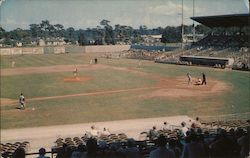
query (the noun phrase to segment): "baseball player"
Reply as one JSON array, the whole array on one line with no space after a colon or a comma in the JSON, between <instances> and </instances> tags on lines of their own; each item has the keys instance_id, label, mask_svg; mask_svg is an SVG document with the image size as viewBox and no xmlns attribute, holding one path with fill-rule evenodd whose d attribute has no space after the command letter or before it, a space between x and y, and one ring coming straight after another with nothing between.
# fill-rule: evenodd
<instances>
[{"instance_id":1,"label":"baseball player","mask_svg":"<svg viewBox=\"0 0 250 158\"><path fill-rule=\"evenodd\" d=\"M25 98L23 94L24 93L21 93L19 98L19 102L21 107L21 109L25 109Z\"/></svg>"}]
</instances>

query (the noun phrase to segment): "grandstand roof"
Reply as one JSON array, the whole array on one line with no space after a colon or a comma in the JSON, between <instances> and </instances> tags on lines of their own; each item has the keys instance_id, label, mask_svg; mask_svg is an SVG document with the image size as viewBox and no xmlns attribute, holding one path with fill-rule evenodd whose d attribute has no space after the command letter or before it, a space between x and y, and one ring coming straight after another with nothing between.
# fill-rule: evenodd
<instances>
[{"instance_id":1,"label":"grandstand roof","mask_svg":"<svg viewBox=\"0 0 250 158\"><path fill-rule=\"evenodd\" d=\"M250 26L250 22L249 24L250 18L250 14L232 14L230 15L225 15L209 16L195 17L191 17L191 19L196 21L206 26L211 27L239 27Z\"/></svg>"}]
</instances>

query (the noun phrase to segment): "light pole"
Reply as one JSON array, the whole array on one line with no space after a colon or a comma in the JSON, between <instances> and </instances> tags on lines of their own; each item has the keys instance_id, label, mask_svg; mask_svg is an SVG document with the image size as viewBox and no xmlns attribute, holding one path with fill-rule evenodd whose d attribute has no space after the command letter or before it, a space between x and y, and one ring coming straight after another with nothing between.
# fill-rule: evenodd
<instances>
[{"instance_id":1,"label":"light pole","mask_svg":"<svg viewBox=\"0 0 250 158\"><path fill-rule=\"evenodd\" d=\"M195 21L193 19L193 42L195 42ZM193 0L193 18L195 14L195 0Z\"/></svg>"},{"instance_id":2,"label":"light pole","mask_svg":"<svg viewBox=\"0 0 250 158\"><path fill-rule=\"evenodd\" d=\"M181 26L182 32L181 30L182 35L181 39L182 37L182 50L184 47L184 26L183 21L184 15L183 4L183 0L182 1L182 22Z\"/></svg>"}]
</instances>

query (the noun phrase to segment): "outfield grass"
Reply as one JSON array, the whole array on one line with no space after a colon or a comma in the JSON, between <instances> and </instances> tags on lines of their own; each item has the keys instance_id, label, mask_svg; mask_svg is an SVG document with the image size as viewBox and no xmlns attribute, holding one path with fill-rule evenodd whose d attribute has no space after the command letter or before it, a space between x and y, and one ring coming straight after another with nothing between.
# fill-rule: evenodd
<instances>
[{"instance_id":1,"label":"outfield grass","mask_svg":"<svg viewBox=\"0 0 250 158\"><path fill-rule=\"evenodd\" d=\"M149 94L152 90L147 90L132 92L127 92L104 95L85 96L68 98L27 102L28 110L22 111L14 108L18 105L1 106L1 128L15 128L36 126L66 124L90 122L153 117L183 115L195 116L228 114L250 112L249 89L249 72L245 72L215 69L202 67L193 67L162 64L158 64L148 61L143 61L142 68L136 68L136 70L162 76L175 78L177 76L185 76L188 71L194 76L201 76L201 72L205 72L208 78L209 85L209 78L213 78L222 81L231 86L231 90L226 93L218 95L212 95L200 98L185 98L179 99L173 98L157 97L148 99L141 96ZM102 69L93 71L87 70L80 71L80 74L89 76L94 79L83 83L63 83L63 77L72 76L72 73L66 72L42 74L11 76L1 76L1 98L9 98L16 99L22 90L27 98L61 95L108 90L134 88L154 85L157 81L151 78L146 78L137 74L120 71L112 69ZM80 64L88 63L89 59L96 55L71 54L59 55L50 54L48 55L38 55L22 56L18 59L22 61L18 67L39 66L73 64L77 63ZM113 60L100 58L99 62L104 64L129 68L135 68L139 61L127 59ZM9 57L1 57L1 68L8 68ZM27 63L25 58L31 59ZM36 109L33 112L32 108Z\"/></svg>"},{"instance_id":2,"label":"outfield grass","mask_svg":"<svg viewBox=\"0 0 250 158\"><path fill-rule=\"evenodd\" d=\"M79 64L88 64L91 57L90 56L78 53L73 53L75 54L43 54L25 55L21 55L5 56L1 56L1 69L6 68L11 68L11 62L14 61L15 61L15 66L18 67L38 67L43 66L60 65Z\"/></svg>"},{"instance_id":3,"label":"outfield grass","mask_svg":"<svg viewBox=\"0 0 250 158\"><path fill-rule=\"evenodd\" d=\"M1 97L15 99L19 96L21 92L24 93L27 98L42 97L63 95L72 94L82 93L86 93L100 91L104 91L120 89L138 88L153 85L157 80L149 79L145 79L141 76L135 74L123 72L117 70L105 69L103 70L84 70L79 72L79 76L88 76L92 78L91 80L84 82L64 82L64 78L72 77L72 73L68 72L52 73L42 74L38 74L34 75L34 74L14 76L6 76L2 77L2 82L1 91L2 93Z\"/></svg>"}]
</instances>

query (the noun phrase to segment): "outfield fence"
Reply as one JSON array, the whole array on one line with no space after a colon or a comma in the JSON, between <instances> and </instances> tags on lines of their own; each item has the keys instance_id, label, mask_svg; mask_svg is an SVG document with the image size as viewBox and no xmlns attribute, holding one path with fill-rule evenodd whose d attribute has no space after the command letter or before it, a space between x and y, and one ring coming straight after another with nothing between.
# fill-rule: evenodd
<instances>
[{"instance_id":1,"label":"outfield fence","mask_svg":"<svg viewBox=\"0 0 250 158\"><path fill-rule=\"evenodd\" d=\"M64 46L47 46L27 47L22 47L4 48L0 48L0 55L14 55L33 54L50 54L73 53L111 53L118 52L127 51L132 47L129 45L103 45L85 46L66 45Z\"/></svg>"}]
</instances>

